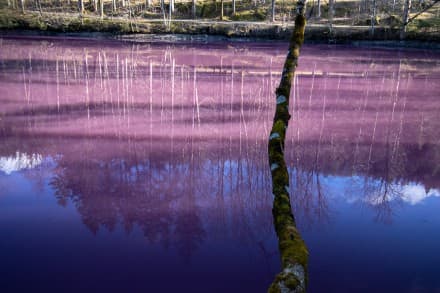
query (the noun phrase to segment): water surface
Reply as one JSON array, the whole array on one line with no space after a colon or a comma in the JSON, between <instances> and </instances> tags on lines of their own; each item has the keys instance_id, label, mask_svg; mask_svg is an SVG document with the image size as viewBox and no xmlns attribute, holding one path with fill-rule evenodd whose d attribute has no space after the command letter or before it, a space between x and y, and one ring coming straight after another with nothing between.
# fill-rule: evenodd
<instances>
[{"instance_id":1,"label":"water surface","mask_svg":"<svg viewBox=\"0 0 440 293\"><path fill-rule=\"evenodd\" d=\"M196 43L140 44L67 38L3 37L0 42L0 287L2 292L41 291L200 292L265 292L281 266L271 214L272 198L267 155L267 141L274 111L274 91L278 82L287 47L286 43ZM302 53L291 99L291 119L286 146L286 157L291 177L290 188L294 214L310 252L309 292L436 292L440 290L438 275L440 238L440 121L440 53L422 50L374 49L340 46L306 45Z\"/></svg>"}]
</instances>

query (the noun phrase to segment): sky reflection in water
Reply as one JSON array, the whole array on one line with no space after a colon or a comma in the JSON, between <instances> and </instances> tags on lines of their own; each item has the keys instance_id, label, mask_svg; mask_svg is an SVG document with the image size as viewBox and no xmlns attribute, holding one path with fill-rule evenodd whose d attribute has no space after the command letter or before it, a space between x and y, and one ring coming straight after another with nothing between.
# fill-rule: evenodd
<instances>
[{"instance_id":1,"label":"sky reflection in water","mask_svg":"<svg viewBox=\"0 0 440 293\"><path fill-rule=\"evenodd\" d=\"M272 199L266 145L274 109L274 90L279 80L286 43L177 44L134 44L105 41L40 38L2 38L0 54L0 221L1 241L0 288L7 292L27 290L74 291L89 289L152 292L265 292L280 266L271 213ZM290 189L296 218L310 251L310 292L432 292L440 289L437 277L440 217L438 212L440 205L440 129L438 124L440 79L439 54L421 50L392 50L314 45L304 47L292 97L292 115L285 152L291 175Z\"/></svg>"}]
</instances>

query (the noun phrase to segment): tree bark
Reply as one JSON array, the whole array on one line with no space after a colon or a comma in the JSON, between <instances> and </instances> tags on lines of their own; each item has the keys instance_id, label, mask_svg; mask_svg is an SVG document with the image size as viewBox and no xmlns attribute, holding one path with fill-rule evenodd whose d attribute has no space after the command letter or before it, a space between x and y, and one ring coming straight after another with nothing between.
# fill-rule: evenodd
<instances>
[{"instance_id":1,"label":"tree bark","mask_svg":"<svg viewBox=\"0 0 440 293\"><path fill-rule=\"evenodd\" d=\"M196 0L192 0L192 13L193 19L196 19Z\"/></svg>"},{"instance_id":2,"label":"tree bark","mask_svg":"<svg viewBox=\"0 0 440 293\"><path fill-rule=\"evenodd\" d=\"M103 19L104 15L104 0L99 0L100 10L100 18Z\"/></svg>"},{"instance_id":3,"label":"tree bark","mask_svg":"<svg viewBox=\"0 0 440 293\"><path fill-rule=\"evenodd\" d=\"M235 15L236 11L236 0L232 0L232 14ZM274 1L276 0L272 0Z\"/></svg>"},{"instance_id":4,"label":"tree bark","mask_svg":"<svg viewBox=\"0 0 440 293\"><path fill-rule=\"evenodd\" d=\"M405 0L403 13L402 18L402 26L400 32L400 39L403 40L404 40L406 36L406 32L409 18L409 15L411 8L412 3L411 0Z\"/></svg>"},{"instance_id":5,"label":"tree bark","mask_svg":"<svg viewBox=\"0 0 440 293\"><path fill-rule=\"evenodd\" d=\"M221 20L224 20L224 0L221 0Z\"/></svg>"},{"instance_id":6,"label":"tree bark","mask_svg":"<svg viewBox=\"0 0 440 293\"><path fill-rule=\"evenodd\" d=\"M317 17L320 18L321 16L321 0L317 0Z\"/></svg>"},{"instance_id":7,"label":"tree bark","mask_svg":"<svg viewBox=\"0 0 440 293\"><path fill-rule=\"evenodd\" d=\"M22 9L22 13L25 14L25 0L20 0L21 7Z\"/></svg>"},{"instance_id":8,"label":"tree bark","mask_svg":"<svg viewBox=\"0 0 440 293\"><path fill-rule=\"evenodd\" d=\"M271 19L272 17L271 21L274 22L275 22L275 0L272 0L271 7Z\"/></svg>"},{"instance_id":9,"label":"tree bark","mask_svg":"<svg viewBox=\"0 0 440 293\"><path fill-rule=\"evenodd\" d=\"M78 0L78 8L80 16L82 16L84 12L84 4L83 0Z\"/></svg>"},{"instance_id":10,"label":"tree bark","mask_svg":"<svg viewBox=\"0 0 440 293\"><path fill-rule=\"evenodd\" d=\"M289 175L284 156L285 135L290 117L289 110L289 101L292 81L298 62L300 50L304 40L304 34L306 22L305 13L305 8L306 0L297 0L297 15L295 19L295 26L290 40L288 53L284 65L281 80L276 92L276 110L270 135L268 144L269 162L272 179L272 190L274 197L273 209L272 210L275 228L279 243L282 267L282 272L277 275L274 281L269 288L269 292L305 292L307 283L307 270L308 250L297 229L295 221L291 208L289 192Z\"/></svg>"},{"instance_id":11,"label":"tree bark","mask_svg":"<svg viewBox=\"0 0 440 293\"><path fill-rule=\"evenodd\" d=\"M332 36L333 32L333 26L334 8L334 1L336 0L329 0L329 9L328 13L329 21L329 29L330 37Z\"/></svg>"},{"instance_id":12,"label":"tree bark","mask_svg":"<svg viewBox=\"0 0 440 293\"><path fill-rule=\"evenodd\" d=\"M375 26L376 24L377 8L377 4L376 0L372 0L372 10L371 17L370 32L370 36L373 37L374 37Z\"/></svg>"}]
</instances>

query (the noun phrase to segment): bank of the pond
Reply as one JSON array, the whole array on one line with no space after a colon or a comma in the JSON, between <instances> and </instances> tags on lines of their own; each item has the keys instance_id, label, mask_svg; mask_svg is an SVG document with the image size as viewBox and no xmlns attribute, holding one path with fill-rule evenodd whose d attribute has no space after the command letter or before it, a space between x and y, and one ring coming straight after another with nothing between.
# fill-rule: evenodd
<instances>
[{"instance_id":1,"label":"bank of the pond","mask_svg":"<svg viewBox=\"0 0 440 293\"><path fill-rule=\"evenodd\" d=\"M223 36L227 38L250 38L287 40L291 33L294 24L263 22L238 21L234 22L226 21L200 20L174 20L169 22L162 19L120 18L100 18L96 16L88 16L80 17L76 14L46 13L29 12L23 14L3 8L0 12L0 30L4 31L15 30L30 30L48 32L58 32L69 33L92 32L108 33L112 35L131 34L178 34ZM376 27L373 37L368 26L350 26L334 25L331 31L327 25L317 24L308 24L306 31L306 40L341 42L361 40L391 41L399 39L399 31L393 28L385 27ZM440 33L431 33L411 31L407 35L406 39L410 41L433 42L440 42Z\"/></svg>"}]
</instances>

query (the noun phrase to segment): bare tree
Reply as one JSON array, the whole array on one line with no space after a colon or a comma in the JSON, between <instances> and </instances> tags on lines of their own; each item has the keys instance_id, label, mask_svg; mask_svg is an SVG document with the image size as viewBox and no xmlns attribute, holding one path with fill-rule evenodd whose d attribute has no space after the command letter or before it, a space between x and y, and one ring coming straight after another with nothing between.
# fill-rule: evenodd
<instances>
[{"instance_id":1,"label":"bare tree","mask_svg":"<svg viewBox=\"0 0 440 293\"><path fill-rule=\"evenodd\" d=\"M104 0L99 0L100 10L100 18L103 19L104 15Z\"/></svg>"},{"instance_id":2,"label":"bare tree","mask_svg":"<svg viewBox=\"0 0 440 293\"><path fill-rule=\"evenodd\" d=\"M440 3L440 0L434 0L424 4L421 10L411 17L409 17L410 15L410 11L412 7L412 3L411 0L405 0L404 10L403 13L402 20L402 24L400 34L400 38L403 39L405 38L407 28L408 24L415 20L417 18L423 13L427 11L438 3Z\"/></svg>"},{"instance_id":3,"label":"bare tree","mask_svg":"<svg viewBox=\"0 0 440 293\"><path fill-rule=\"evenodd\" d=\"M271 5L271 21L274 22L275 22L275 0L272 0ZM235 14L235 11L234 12Z\"/></svg>"},{"instance_id":4,"label":"bare tree","mask_svg":"<svg viewBox=\"0 0 440 293\"><path fill-rule=\"evenodd\" d=\"M78 0L78 8L80 16L82 17L84 12L84 4L83 0Z\"/></svg>"},{"instance_id":5,"label":"bare tree","mask_svg":"<svg viewBox=\"0 0 440 293\"><path fill-rule=\"evenodd\" d=\"M332 36L333 32L333 26L334 10L334 6L335 0L329 0L329 9L328 13L329 23L329 27L330 37Z\"/></svg>"},{"instance_id":6,"label":"bare tree","mask_svg":"<svg viewBox=\"0 0 440 293\"><path fill-rule=\"evenodd\" d=\"M192 15L195 20L196 17L196 1L198 0L192 0Z\"/></svg>"},{"instance_id":7,"label":"bare tree","mask_svg":"<svg viewBox=\"0 0 440 293\"><path fill-rule=\"evenodd\" d=\"M321 16L321 0L317 0L317 17L320 18Z\"/></svg>"},{"instance_id":8,"label":"bare tree","mask_svg":"<svg viewBox=\"0 0 440 293\"><path fill-rule=\"evenodd\" d=\"M371 15L370 32L370 36L372 37L374 36L375 26L377 18L377 2L376 0L372 0L371 9Z\"/></svg>"},{"instance_id":9,"label":"bare tree","mask_svg":"<svg viewBox=\"0 0 440 293\"><path fill-rule=\"evenodd\" d=\"M409 14L411 9L412 3L412 1L410 0L405 0L402 18L402 26L400 32L400 38L401 40L405 39L406 32L409 19Z\"/></svg>"},{"instance_id":10,"label":"bare tree","mask_svg":"<svg viewBox=\"0 0 440 293\"><path fill-rule=\"evenodd\" d=\"M174 0L170 0L169 5L170 3L170 20L171 18L171 13L173 13L175 9L175 4Z\"/></svg>"}]
</instances>

